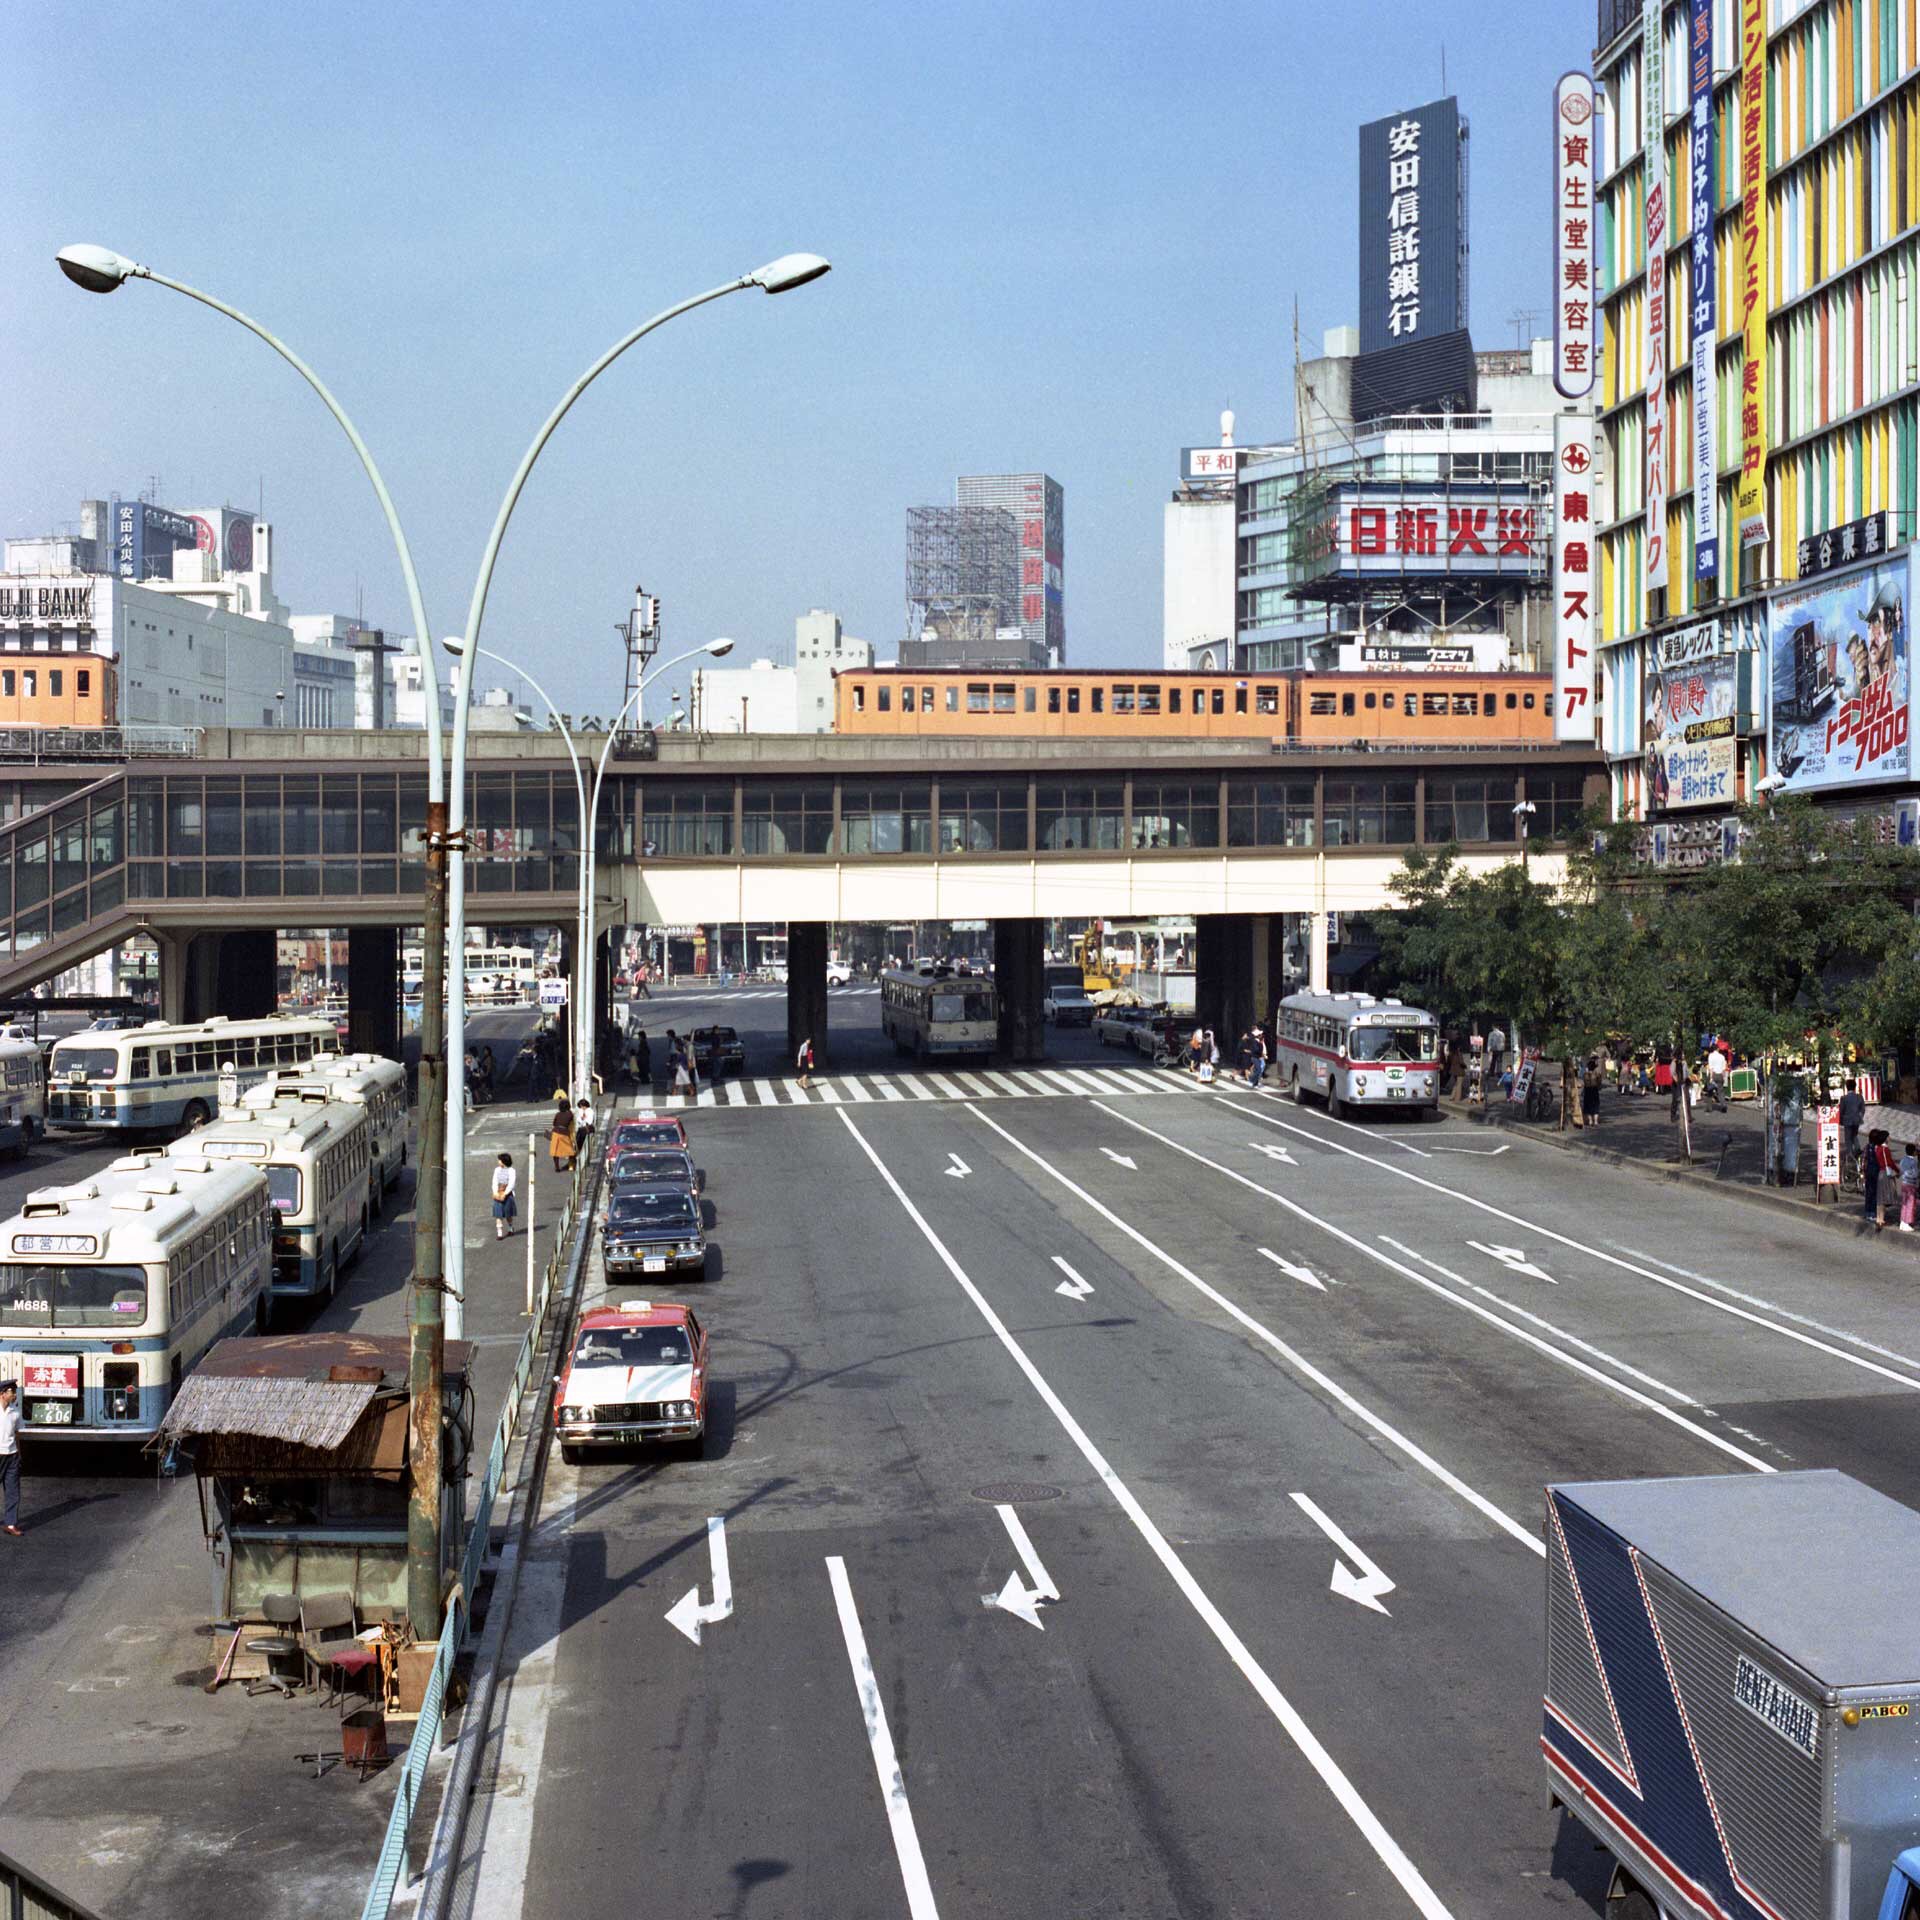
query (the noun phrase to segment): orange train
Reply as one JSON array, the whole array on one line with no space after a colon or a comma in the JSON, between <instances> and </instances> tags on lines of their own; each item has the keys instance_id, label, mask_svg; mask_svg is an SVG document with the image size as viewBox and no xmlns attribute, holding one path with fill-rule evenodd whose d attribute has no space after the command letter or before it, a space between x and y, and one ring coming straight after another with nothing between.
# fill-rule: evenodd
<instances>
[{"instance_id":1,"label":"orange train","mask_svg":"<svg viewBox=\"0 0 1920 1920\"><path fill-rule=\"evenodd\" d=\"M1228 738L1333 748L1358 744L1460 746L1551 744L1554 736L1550 674L1411 671L1246 674L1110 670L920 670L884 667L843 671L835 677L835 730L840 733L931 736Z\"/></svg>"}]
</instances>

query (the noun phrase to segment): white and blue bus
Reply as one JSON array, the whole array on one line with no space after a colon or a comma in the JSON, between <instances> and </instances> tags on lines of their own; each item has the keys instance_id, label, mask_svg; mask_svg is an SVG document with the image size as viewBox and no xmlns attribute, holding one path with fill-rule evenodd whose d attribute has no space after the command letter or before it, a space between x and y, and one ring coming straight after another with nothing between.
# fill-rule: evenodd
<instances>
[{"instance_id":1,"label":"white and blue bus","mask_svg":"<svg viewBox=\"0 0 1920 1920\"><path fill-rule=\"evenodd\" d=\"M273 1078L270 1098L276 1104L311 1106L338 1100L366 1108L369 1123L369 1202L374 1216L381 1213L385 1196L395 1185L408 1159L409 1113L405 1069L397 1062L380 1054L364 1053L349 1055L319 1055L305 1068L293 1074L279 1073ZM222 1118L235 1117L224 1109ZM255 1089L254 1100L263 1096Z\"/></svg>"},{"instance_id":2,"label":"white and blue bus","mask_svg":"<svg viewBox=\"0 0 1920 1920\"><path fill-rule=\"evenodd\" d=\"M46 1058L37 1042L24 1035L0 1036L0 1151L19 1155L46 1132Z\"/></svg>"},{"instance_id":3,"label":"white and blue bus","mask_svg":"<svg viewBox=\"0 0 1920 1920\"><path fill-rule=\"evenodd\" d=\"M951 971L894 969L883 973L881 987L881 1024L898 1052L924 1059L934 1056L990 1055L998 1045L997 1001L992 977Z\"/></svg>"},{"instance_id":4,"label":"white and blue bus","mask_svg":"<svg viewBox=\"0 0 1920 1920\"><path fill-rule=\"evenodd\" d=\"M54 1046L48 1072L47 1119L52 1126L135 1132L175 1131L203 1126L220 1108L222 1075L230 1068L241 1092L272 1071L305 1067L317 1053L337 1051L339 1040L334 1022L318 1016L273 1016L254 1019L215 1018L189 1026L154 1022L133 1029L111 1032L90 1031L60 1039Z\"/></svg>"},{"instance_id":5,"label":"white and blue bus","mask_svg":"<svg viewBox=\"0 0 1920 1920\"><path fill-rule=\"evenodd\" d=\"M274 1215L272 1297L333 1299L342 1271L361 1252L370 1219L369 1179L371 1130L366 1107L341 1100L314 1105L274 1104L273 1089L262 1085L215 1123L175 1143L168 1152L252 1164L264 1174Z\"/></svg>"},{"instance_id":6,"label":"white and blue bus","mask_svg":"<svg viewBox=\"0 0 1920 1920\"><path fill-rule=\"evenodd\" d=\"M221 1338L264 1328L273 1257L273 1218L265 1176L257 1168L184 1154L171 1158L155 1154L124 1157L82 1183L35 1191L16 1216L0 1225L0 1377L18 1383L23 1421L37 1437L145 1441L156 1433L186 1372Z\"/></svg>"},{"instance_id":7,"label":"white and blue bus","mask_svg":"<svg viewBox=\"0 0 1920 1920\"><path fill-rule=\"evenodd\" d=\"M1379 999L1364 993L1317 994L1303 991L1284 998L1276 1020L1275 1072L1299 1103L1311 1095L1324 1099L1329 1114L1337 1120L1349 1109L1367 1106L1412 1108L1429 1117L1438 1117L1440 1084L1439 1027L1434 1015L1391 998Z\"/></svg>"}]
</instances>

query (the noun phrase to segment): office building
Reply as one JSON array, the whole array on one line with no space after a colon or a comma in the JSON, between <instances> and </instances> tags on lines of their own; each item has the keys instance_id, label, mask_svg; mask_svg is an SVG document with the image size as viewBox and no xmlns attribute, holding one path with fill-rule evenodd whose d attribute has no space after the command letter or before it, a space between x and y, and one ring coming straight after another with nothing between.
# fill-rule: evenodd
<instances>
[{"instance_id":1,"label":"office building","mask_svg":"<svg viewBox=\"0 0 1920 1920\"><path fill-rule=\"evenodd\" d=\"M845 635L837 614L816 608L795 620L794 665L786 666L764 656L738 668L696 668L692 674L690 721L695 730L704 732L817 733L832 731L835 711L834 678L839 672L873 666L872 643Z\"/></svg>"}]
</instances>

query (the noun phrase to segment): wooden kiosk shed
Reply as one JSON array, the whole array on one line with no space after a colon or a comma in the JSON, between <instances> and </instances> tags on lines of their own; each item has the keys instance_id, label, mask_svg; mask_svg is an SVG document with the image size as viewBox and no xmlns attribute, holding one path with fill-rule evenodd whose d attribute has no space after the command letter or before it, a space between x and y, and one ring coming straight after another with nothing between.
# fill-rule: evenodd
<instances>
[{"instance_id":1,"label":"wooden kiosk shed","mask_svg":"<svg viewBox=\"0 0 1920 1920\"><path fill-rule=\"evenodd\" d=\"M198 1482L205 1536L213 1560L212 1619L244 1622L268 1620L264 1602L319 1594L348 1594L361 1621L400 1620L406 1617L409 1480L408 1339L346 1332L228 1338L215 1346L188 1377L167 1414L158 1443L176 1443L191 1459ZM463 1535L465 1485L473 1435L470 1343L448 1340L444 1360L442 1540L444 1585Z\"/></svg>"}]
</instances>

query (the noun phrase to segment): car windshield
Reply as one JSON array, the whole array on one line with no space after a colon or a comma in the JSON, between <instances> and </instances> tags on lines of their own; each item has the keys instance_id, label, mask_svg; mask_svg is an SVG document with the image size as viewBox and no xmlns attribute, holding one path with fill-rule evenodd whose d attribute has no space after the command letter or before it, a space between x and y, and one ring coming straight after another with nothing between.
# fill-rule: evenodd
<instances>
[{"instance_id":1,"label":"car windshield","mask_svg":"<svg viewBox=\"0 0 1920 1920\"><path fill-rule=\"evenodd\" d=\"M620 1158L616 1179L621 1186L660 1183L672 1184L692 1180L693 1169L685 1154L661 1150L631 1150Z\"/></svg>"},{"instance_id":2,"label":"car windshield","mask_svg":"<svg viewBox=\"0 0 1920 1920\"><path fill-rule=\"evenodd\" d=\"M1375 1062L1404 1062L1435 1059L1437 1031L1433 1028L1395 1027L1355 1027L1350 1034L1350 1056L1353 1060Z\"/></svg>"},{"instance_id":3,"label":"car windshield","mask_svg":"<svg viewBox=\"0 0 1920 1920\"><path fill-rule=\"evenodd\" d=\"M688 1364L692 1356L685 1328L669 1327L593 1328L581 1334L572 1359L576 1366L620 1365L630 1367Z\"/></svg>"},{"instance_id":4,"label":"car windshield","mask_svg":"<svg viewBox=\"0 0 1920 1920\"><path fill-rule=\"evenodd\" d=\"M57 1078L79 1071L91 1079L112 1079L116 1071L119 1057L116 1050L109 1048L64 1046L55 1050L51 1071Z\"/></svg>"},{"instance_id":5,"label":"car windshield","mask_svg":"<svg viewBox=\"0 0 1920 1920\"><path fill-rule=\"evenodd\" d=\"M992 997L988 992L937 992L932 999L932 1019L936 1022L984 1022L994 1018Z\"/></svg>"},{"instance_id":6,"label":"car windshield","mask_svg":"<svg viewBox=\"0 0 1920 1920\"><path fill-rule=\"evenodd\" d=\"M683 1191L649 1191L617 1193L612 1203L608 1221L614 1226L648 1226L692 1224L695 1219L693 1201Z\"/></svg>"},{"instance_id":7,"label":"car windshield","mask_svg":"<svg viewBox=\"0 0 1920 1920\"><path fill-rule=\"evenodd\" d=\"M0 1263L0 1327L113 1327L132 1330L144 1320L147 1308L147 1282L141 1267Z\"/></svg>"}]
</instances>

